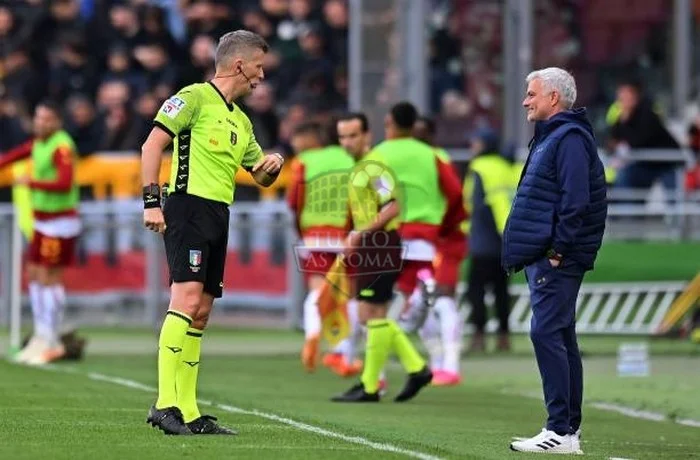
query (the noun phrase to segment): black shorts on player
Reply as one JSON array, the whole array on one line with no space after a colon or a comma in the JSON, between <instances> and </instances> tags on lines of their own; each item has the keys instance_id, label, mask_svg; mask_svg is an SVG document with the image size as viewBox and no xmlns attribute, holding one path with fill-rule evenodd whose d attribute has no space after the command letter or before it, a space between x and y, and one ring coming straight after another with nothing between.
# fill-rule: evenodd
<instances>
[{"instance_id":1,"label":"black shorts on player","mask_svg":"<svg viewBox=\"0 0 700 460\"><path fill-rule=\"evenodd\" d=\"M163 209L166 228L164 236L167 260L170 273L170 283L196 281L203 283L203 291L218 299L222 296L224 270L227 251L229 224L229 210L226 204L202 198L194 195L173 193L168 196Z\"/></svg>"},{"instance_id":2,"label":"black shorts on player","mask_svg":"<svg viewBox=\"0 0 700 460\"><path fill-rule=\"evenodd\" d=\"M357 300L374 304L385 304L392 300L394 286L400 274L402 263L402 251L401 240L396 230L386 231L381 230L370 234L362 239L366 244L356 248L346 261L356 273L356 284ZM374 239L371 235L380 235Z\"/></svg>"}]
</instances>

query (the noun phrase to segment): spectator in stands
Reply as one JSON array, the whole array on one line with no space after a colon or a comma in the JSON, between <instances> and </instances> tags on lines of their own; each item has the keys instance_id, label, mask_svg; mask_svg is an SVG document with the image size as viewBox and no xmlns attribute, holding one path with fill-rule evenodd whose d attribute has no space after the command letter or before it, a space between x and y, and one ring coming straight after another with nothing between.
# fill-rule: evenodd
<instances>
[{"instance_id":1,"label":"spectator in stands","mask_svg":"<svg viewBox=\"0 0 700 460\"><path fill-rule=\"evenodd\" d=\"M329 49L329 56L336 65L343 65L347 60L347 54L348 26L349 24L347 3L343 0L326 0L323 6L323 14L326 26L324 31L325 37L325 41L328 45Z\"/></svg>"},{"instance_id":2,"label":"spectator in stands","mask_svg":"<svg viewBox=\"0 0 700 460\"><path fill-rule=\"evenodd\" d=\"M189 38L202 34L206 34L217 40L222 35L227 32L240 26L234 18L233 11L230 0L184 0L180 2L182 11L185 18ZM187 42L191 42L190 38Z\"/></svg>"},{"instance_id":3,"label":"spectator in stands","mask_svg":"<svg viewBox=\"0 0 700 460\"><path fill-rule=\"evenodd\" d=\"M106 62L107 68L101 79L102 82L111 81L123 81L129 85L131 91L137 95L147 90L147 82L142 72L137 71L134 67L132 58L128 48L122 45L114 45L108 53Z\"/></svg>"},{"instance_id":4,"label":"spectator in stands","mask_svg":"<svg viewBox=\"0 0 700 460\"><path fill-rule=\"evenodd\" d=\"M109 40L111 44L120 43L125 45L130 49L146 41L146 36L142 28L135 10L132 6L126 3L122 4L117 3L111 7L109 12L110 24Z\"/></svg>"},{"instance_id":5,"label":"spectator in stands","mask_svg":"<svg viewBox=\"0 0 700 460\"><path fill-rule=\"evenodd\" d=\"M40 74L34 67L30 61L30 57L27 50L23 45L9 51L0 61L4 71L2 82L6 96L16 100L25 102L30 109L45 96L45 91Z\"/></svg>"},{"instance_id":6,"label":"spectator in stands","mask_svg":"<svg viewBox=\"0 0 700 460\"><path fill-rule=\"evenodd\" d=\"M94 94L97 77L97 70L93 60L89 59L87 46L82 41L82 37L78 35L68 37L59 47L58 62L52 67L49 88L50 97L59 102L64 102L70 93L78 92L88 94Z\"/></svg>"},{"instance_id":7,"label":"spectator in stands","mask_svg":"<svg viewBox=\"0 0 700 460\"><path fill-rule=\"evenodd\" d=\"M677 165L672 162L648 162L642 161L634 162L635 149L678 149L679 145L666 128L662 120L654 110L651 100L644 96L640 83L635 80L627 80L618 85L617 94L617 102L619 106L619 116L611 131L612 145L616 155L628 156L633 162L626 164L619 172L615 181L615 186L626 188L649 188L659 179L666 189L671 189L675 187L675 169Z\"/></svg>"},{"instance_id":8,"label":"spectator in stands","mask_svg":"<svg viewBox=\"0 0 700 460\"><path fill-rule=\"evenodd\" d=\"M143 33L146 42L153 43L157 43L164 49L166 53L174 59L178 59L178 55L180 50L177 43L168 29L165 20L165 14L163 8L153 5L146 5L141 11L141 23L143 26Z\"/></svg>"},{"instance_id":9,"label":"spectator in stands","mask_svg":"<svg viewBox=\"0 0 700 460\"><path fill-rule=\"evenodd\" d=\"M0 56L5 54L11 50L15 49L20 45L26 42L29 33L29 29L21 24L8 6L0 5Z\"/></svg>"},{"instance_id":10,"label":"spectator in stands","mask_svg":"<svg viewBox=\"0 0 700 460\"><path fill-rule=\"evenodd\" d=\"M112 107L119 105L127 104L131 96L131 92L128 85L124 81L118 80L102 83L97 91L97 107L99 111L105 111Z\"/></svg>"},{"instance_id":11,"label":"spectator in stands","mask_svg":"<svg viewBox=\"0 0 700 460\"><path fill-rule=\"evenodd\" d=\"M177 70L170 57L161 44L155 42L139 46L134 49L134 56L144 69L144 75L147 87L152 88L156 96L163 100L167 99L175 91L177 82Z\"/></svg>"},{"instance_id":12,"label":"spectator in stands","mask_svg":"<svg viewBox=\"0 0 700 460\"><path fill-rule=\"evenodd\" d=\"M0 133L3 133L0 137L0 151L6 151L15 146L24 143L29 137L31 123L27 114L22 114L22 110L21 105L6 96L0 95Z\"/></svg>"},{"instance_id":13,"label":"spectator in stands","mask_svg":"<svg viewBox=\"0 0 700 460\"><path fill-rule=\"evenodd\" d=\"M67 105L68 113L66 119L66 129L74 140L78 151L77 153L82 157L90 155L96 152L99 148L103 137L104 125L103 120L99 119L94 106L90 98L85 95L80 94L76 94L69 97L67 101Z\"/></svg>"},{"instance_id":14,"label":"spectator in stands","mask_svg":"<svg viewBox=\"0 0 700 460\"><path fill-rule=\"evenodd\" d=\"M149 130L149 124L136 115L125 105L116 105L108 109L105 119L105 127L103 135L99 145L99 150L106 151L137 151L147 136Z\"/></svg>"},{"instance_id":15,"label":"spectator in stands","mask_svg":"<svg viewBox=\"0 0 700 460\"><path fill-rule=\"evenodd\" d=\"M313 25L319 19L314 15L313 6L311 0L290 0L289 5L289 17L283 20L278 24L275 47L280 56L284 60L292 60L299 59L302 55L298 40L300 32Z\"/></svg>"},{"instance_id":16,"label":"spectator in stands","mask_svg":"<svg viewBox=\"0 0 700 460\"><path fill-rule=\"evenodd\" d=\"M180 82L179 86L185 86L197 82L206 81L212 78L214 74L214 56L216 43L210 36L202 34L195 37L190 46L190 59L185 64L180 73Z\"/></svg>"},{"instance_id":17,"label":"spectator in stands","mask_svg":"<svg viewBox=\"0 0 700 460\"><path fill-rule=\"evenodd\" d=\"M273 89L267 83L260 83L250 95L245 100L246 113L251 121L256 139L263 149L268 149L277 146L279 141L279 120L274 110L275 103Z\"/></svg>"}]
</instances>

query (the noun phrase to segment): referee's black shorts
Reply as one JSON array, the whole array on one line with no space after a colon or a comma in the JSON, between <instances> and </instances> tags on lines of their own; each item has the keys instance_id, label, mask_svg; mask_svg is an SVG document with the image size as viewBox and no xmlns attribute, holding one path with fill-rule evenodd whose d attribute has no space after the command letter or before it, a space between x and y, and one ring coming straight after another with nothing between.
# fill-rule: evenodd
<instances>
[{"instance_id":1,"label":"referee's black shorts","mask_svg":"<svg viewBox=\"0 0 700 460\"><path fill-rule=\"evenodd\" d=\"M369 234L368 238L363 238L364 244L354 250L352 254L346 257L346 263L350 273L356 278L356 299L375 305L385 304L393 298L394 285L399 277L402 265L402 244L398 232L394 230L388 231L381 230Z\"/></svg>"},{"instance_id":2,"label":"referee's black shorts","mask_svg":"<svg viewBox=\"0 0 700 460\"><path fill-rule=\"evenodd\" d=\"M166 200L163 211L166 227L164 238L167 259L170 275L170 283L177 282L197 281L203 283L203 291L217 298L222 297L224 269L227 251L229 224L229 210L226 204L187 194L171 194Z\"/></svg>"}]
</instances>

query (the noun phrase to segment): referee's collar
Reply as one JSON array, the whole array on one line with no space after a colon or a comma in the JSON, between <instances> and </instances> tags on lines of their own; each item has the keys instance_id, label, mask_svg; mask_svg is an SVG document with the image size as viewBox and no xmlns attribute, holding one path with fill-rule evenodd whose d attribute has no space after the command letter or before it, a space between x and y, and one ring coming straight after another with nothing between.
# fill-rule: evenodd
<instances>
[{"instance_id":1,"label":"referee's collar","mask_svg":"<svg viewBox=\"0 0 700 460\"><path fill-rule=\"evenodd\" d=\"M211 81L207 81L207 82L216 92L221 98L222 100L226 105L228 109L232 112L234 109L234 104L232 103L227 103L226 99L217 86Z\"/></svg>"}]
</instances>

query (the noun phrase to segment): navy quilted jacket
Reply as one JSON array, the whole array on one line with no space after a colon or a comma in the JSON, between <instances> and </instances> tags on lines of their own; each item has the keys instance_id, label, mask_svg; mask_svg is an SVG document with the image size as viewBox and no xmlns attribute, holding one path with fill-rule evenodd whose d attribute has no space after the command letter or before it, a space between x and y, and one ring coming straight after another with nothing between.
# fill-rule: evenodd
<instances>
[{"instance_id":1,"label":"navy quilted jacket","mask_svg":"<svg viewBox=\"0 0 700 460\"><path fill-rule=\"evenodd\" d=\"M502 260L504 269L509 272L516 272L546 255L550 248L564 256L565 261L573 261L572 268L578 268L583 271L592 269L603 237L607 212L606 189L603 165L598 156L592 128L587 118L585 109L577 109L556 114L548 120L537 122L527 161L523 171L504 234Z\"/></svg>"}]
</instances>

